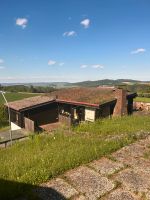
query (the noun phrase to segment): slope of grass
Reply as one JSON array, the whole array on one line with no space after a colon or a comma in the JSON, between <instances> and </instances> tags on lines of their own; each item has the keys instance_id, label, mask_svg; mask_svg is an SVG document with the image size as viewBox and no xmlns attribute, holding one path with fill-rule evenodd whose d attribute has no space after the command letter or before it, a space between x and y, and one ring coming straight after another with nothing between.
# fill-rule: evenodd
<instances>
[{"instance_id":1,"label":"slope of grass","mask_svg":"<svg viewBox=\"0 0 150 200\"><path fill-rule=\"evenodd\" d=\"M136 102L139 102L150 103L150 98L146 97L137 97L133 100Z\"/></svg>"},{"instance_id":2,"label":"slope of grass","mask_svg":"<svg viewBox=\"0 0 150 200\"><path fill-rule=\"evenodd\" d=\"M8 131L10 128L8 125L7 121L6 123L1 123L0 127L0 131Z\"/></svg>"},{"instance_id":3,"label":"slope of grass","mask_svg":"<svg viewBox=\"0 0 150 200\"><path fill-rule=\"evenodd\" d=\"M140 130L146 131L150 131L150 126L149 121L150 123L150 118L147 116L127 116L120 118L121 117L109 119L101 119L97 121L94 123L85 123L81 124L75 128L75 131L79 133L83 132L87 132L91 134L89 135L95 135L99 137L104 137L110 135L118 135L126 133L134 133Z\"/></svg>"},{"instance_id":4,"label":"slope of grass","mask_svg":"<svg viewBox=\"0 0 150 200\"><path fill-rule=\"evenodd\" d=\"M40 94L36 94L32 93L34 94L30 93L18 93L12 92L14 93L9 92L11 93L6 93L5 95L8 102L15 101L16 100L20 100L26 98L36 96ZM5 102L1 94L0 95L0 104L4 104Z\"/></svg>"},{"instance_id":5,"label":"slope of grass","mask_svg":"<svg viewBox=\"0 0 150 200\"><path fill-rule=\"evenodd\" d=\"M0 180L6 180L23 183L23 184L34 185L44 182L51 178L63 173L67 170L78 166L82 164L87 163L102 156L107 155L120 148L135 141L138 134L132 134L141 131L146 131L150 130L150 118L146 117L133 116L131 117L127 117L112 119L111 120L107 119L102 120L92 123L83 124L76 128L74 134L69 135L65 135L61 129L53 135L44 135L46 134L31 136L28 141L21 142L9 148L0 150ZM22 193L24 194L27 193L27 188L23 186L22 187L14 186L11 194L8 199L12 199ZM6 191L11 190L11 188L6 187L2 184L0 184L1 190ZM30 191L28 187L28 192Z\"/></svg>"}]
</instances>

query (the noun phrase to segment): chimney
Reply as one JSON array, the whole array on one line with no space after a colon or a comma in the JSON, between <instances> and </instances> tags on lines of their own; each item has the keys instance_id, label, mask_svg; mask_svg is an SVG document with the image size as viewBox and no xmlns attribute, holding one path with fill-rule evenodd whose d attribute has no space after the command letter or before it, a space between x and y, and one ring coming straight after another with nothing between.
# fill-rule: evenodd
<instances>
[{"instance_id":1,"label":"chimney","mask_svg":"<svg viewBox=\"0 0 150 200\"><path fill-rule=\"evenodd\" d=\"M120 116L127 115L127 91L122 89L117 89L113 92L115 92L115 97L117 100L116 104L114 109L113 116Z\"/></svg>"}]
</instances>

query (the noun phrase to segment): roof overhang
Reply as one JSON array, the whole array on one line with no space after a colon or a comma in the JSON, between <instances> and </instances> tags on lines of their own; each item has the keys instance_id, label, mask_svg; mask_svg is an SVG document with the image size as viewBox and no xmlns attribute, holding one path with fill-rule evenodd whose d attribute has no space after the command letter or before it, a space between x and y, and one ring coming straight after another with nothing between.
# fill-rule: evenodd
<instances>
[{"instance_id":1,"label":"roof overhang","mask_svg":"<svg viewBox=\"0 0 150 200\"><path fill-rule=\"evenodd\" d=\"M137 97L137 93L132 93L127 95L127 99L132 98L136 98Z\"/></svg>"},{"instance_id":2,"label":"roof overhang","mask_svg":"<svg viewBox=\"0 0 150 200\"><path fill-rule=\"evenodd\" d=\"M10 106L9 108L15 111L19 112L23 112L29 110L30 110L43 106L51 104L57 102L54 100L46 102L39 104L35 105L24 108L20 109L14 109L14 108ZM7 106L6 103L5 106ZM9 104L8 105L9 107Z\"/></svg>"},{"instance_id":3,"label":"roof overhang","mask_svg":"<svg viewBox=\"0 0 150 200\"><path fill-rule=\"evenodd\" d=\"M106 106L107 105L114 105L117 101L117 99L115 99L101 104L98 106L101 108Z\"/></svg>"},{"instance_id":4,"label":"roof overhang","mask_svg":"<svg viewBox=\"0 0 150 200\"><path fill-rule=\"evenodd\" d=\"M68 104L79 105L77 106L81 105L79 106L92 107L99 108L99 104L93 104L84 102L70 101L58 99L55 100L57 101L55 102Z\"/></svg>"},{"instance_id":5,"label":"roof overhang","mask_svg":"<svg viewBox=\"0 0 150 200\"><path fill-rule=\"evenodd\" d=\"M10 106L9 108L13 110L18 112L22 112L33 109L41 107L47 105L57 102L57 103L61 103L79 106L89 107L98 108L103 107L107 105L115 104L117 100L118 99L114 99L103 103L97 104L83 102L75 101L69 101L61 99L53 99L53 100L45 102L30 106L24 108L16 109ZM127 99L132 98L133 98L137 97L137 93L132 93L127 95ZM7 106L6 103L5 106ZM9 104L8 105L9 107Z\"/></svg>"}]
</instances>

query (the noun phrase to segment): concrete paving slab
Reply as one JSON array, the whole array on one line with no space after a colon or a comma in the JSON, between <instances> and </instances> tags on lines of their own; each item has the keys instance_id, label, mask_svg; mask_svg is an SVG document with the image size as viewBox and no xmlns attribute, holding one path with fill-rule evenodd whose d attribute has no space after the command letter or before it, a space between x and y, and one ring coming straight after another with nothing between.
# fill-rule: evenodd
<instances>
[{"instance_id":1,"label":"concrete paving slab","mask_svg":"<svg viewBox=\"0 0 150 200\"><path fill-rule=\"evenodd\" d=\"M71 199L72 200L86 200L88 199L84 196L82 195L78 195L80 196L77 196Z\"/></svg>"},{"instance_id":2,"label":"concrete paving slab","mask_svg":"<svg viewBox=\"0 0 150 200\"><path fill-rule=\"evenodd\" d=\"M37 189L36 192L41 199L44 200L65 200L70 198L78 194L78 193L72 186L62 179L58 178L56 179L55 179L46 183L43 183L40 188Z\"/></svg>"},{"instance_id":3,"label":"concrete paving slab","mask_svg":"<svg viewBox=\"0 0 150 200\"><path fill-rule=\"evenodd\" d=\"M132 144L128 146L124 147L121 149L112 154L112 155L116 160L126 164L130 164L130 160L140 157L141 157L145 154L144 153L148 151L148 149L144 146L137 144L139 143L136 143Z\"/></svg>"},{"instance_id":4,"label":"concrete paving slab","mask_svg":"<svg viewBox=\"0 0 150 200\"><path fill-rule=\"evenodd\" d=\"M105 197L103 200L142 200L140 198L135 196L135 195L128 191L120 189L117 189L115 190Z\"/></svg>"},{"instance_id":5,"label":"concrete paving slab","mask_svg":"<svg viewBox=\"0 0 150 200\"><path fill-rule=\"evenodd\" d=\"M110 191L115 187L115 184L110 180L109 180L105 177L103 177L99 174L93 170L88 168L88 167L81 166L74 170L71 170L65 174L66 178L68 178L74 186L80 193L84 194L87 199L94 200L100 197Z\"/></svg>"},{"instance_id":6,"label":"concrete paving slab","mask_svg":"<svg viewBox=\"0 0 150 200\"><path fill-rule=\"evenodd\" d=\"M26 132L22 130L15 130L17 131L12 131L12 139L16 139L21 137L26 136ZM6 131L1 131L0 134L0 138L1 140L0 139L1 143L3 141L5 141L10 139L10 131L8 130Z\"/></svg>"},{"instance_id":7,"label":"concrete paving slab","mask_svg":"<svg viewBox=\"0 0 150 200\"><path fill-rule=\"evenodd\" d=\"M150 136L146 137L148 138L138 141L138 144L144 146L148 148L150 148Z\"/></svg>"},{"instance_id":8,"label":"concrete paving slab","mask_svg":"<svg viewBox=\"0 0 150 200\"><path fill-rule=\"evenodd\" d=\"M146 196L146 200L150 200L150 191L148 192L147 192L145 196Z\"/></svg>"},{"instance_id":9,"label":"concrete paving slab","mask_svg":"<svg viewBox=\"0 0 150 200\"><path fill-rule=\"evenodd\" d=\"M139 158L135 160L132 164L132 168L137 171L141 171L139 172L144 173L148 175L149 177L150 175L150 160L147 160L143 158Z\"/></svg>"},{"instance_id":10,"label":"concrete paving slab","mask_svg":"<svg viewBox=\"0 0 150 200\"><path fill-rule=\"evenodd\" d=\"M125 166L121 163L112 161L112 160L106 158L102 158L102 159L94 161L89 164L89 166L93 168L99 173L103 175L110 175L123 168Z\"/></svg>"},{"instance_id":11,"label":"concrete paving slab","mask_svg":"<svg viewBox=\"0 0 150 200\"><path fill-rule=\"evenodd\" d=\"M143 173L140 172L132 169L126 169L118 173L114 179L117 181L121 182L123 186L124 187L129 190L133 192L138 192L140 194L148 192L150 188L150 176L147 176L147 174Z\"/></svg>"}]
</instances>

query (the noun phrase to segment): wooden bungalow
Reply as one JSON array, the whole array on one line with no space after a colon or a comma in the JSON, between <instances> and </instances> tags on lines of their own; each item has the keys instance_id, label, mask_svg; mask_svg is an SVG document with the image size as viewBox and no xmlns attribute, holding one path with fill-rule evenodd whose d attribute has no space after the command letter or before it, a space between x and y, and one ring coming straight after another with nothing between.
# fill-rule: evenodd
<instances>
[{"instance_id":1,"label":"wooden bungalow","mask_svg":"<svg viewBox=\"0 0 150 200\"><path fill-rule=\"evenodd\" d=\"M124 90L120 89L106 88L70 88L68 89L62 89L51 93L46 95L33 97L9 103L9 106L11 114L11 121L12 125L14 125L19 128L24 128L29 131L37 131L41 129L46 129L43 127L49 127L53 126L58 123L65 124L68 126L77 124L84 121L88 121L92 122L99 118L105 117L116 116L120 116L128 114L132 114L133 106L133 100L136 96L136 93L128 93Z\"/></svg>"}]
</instances>

